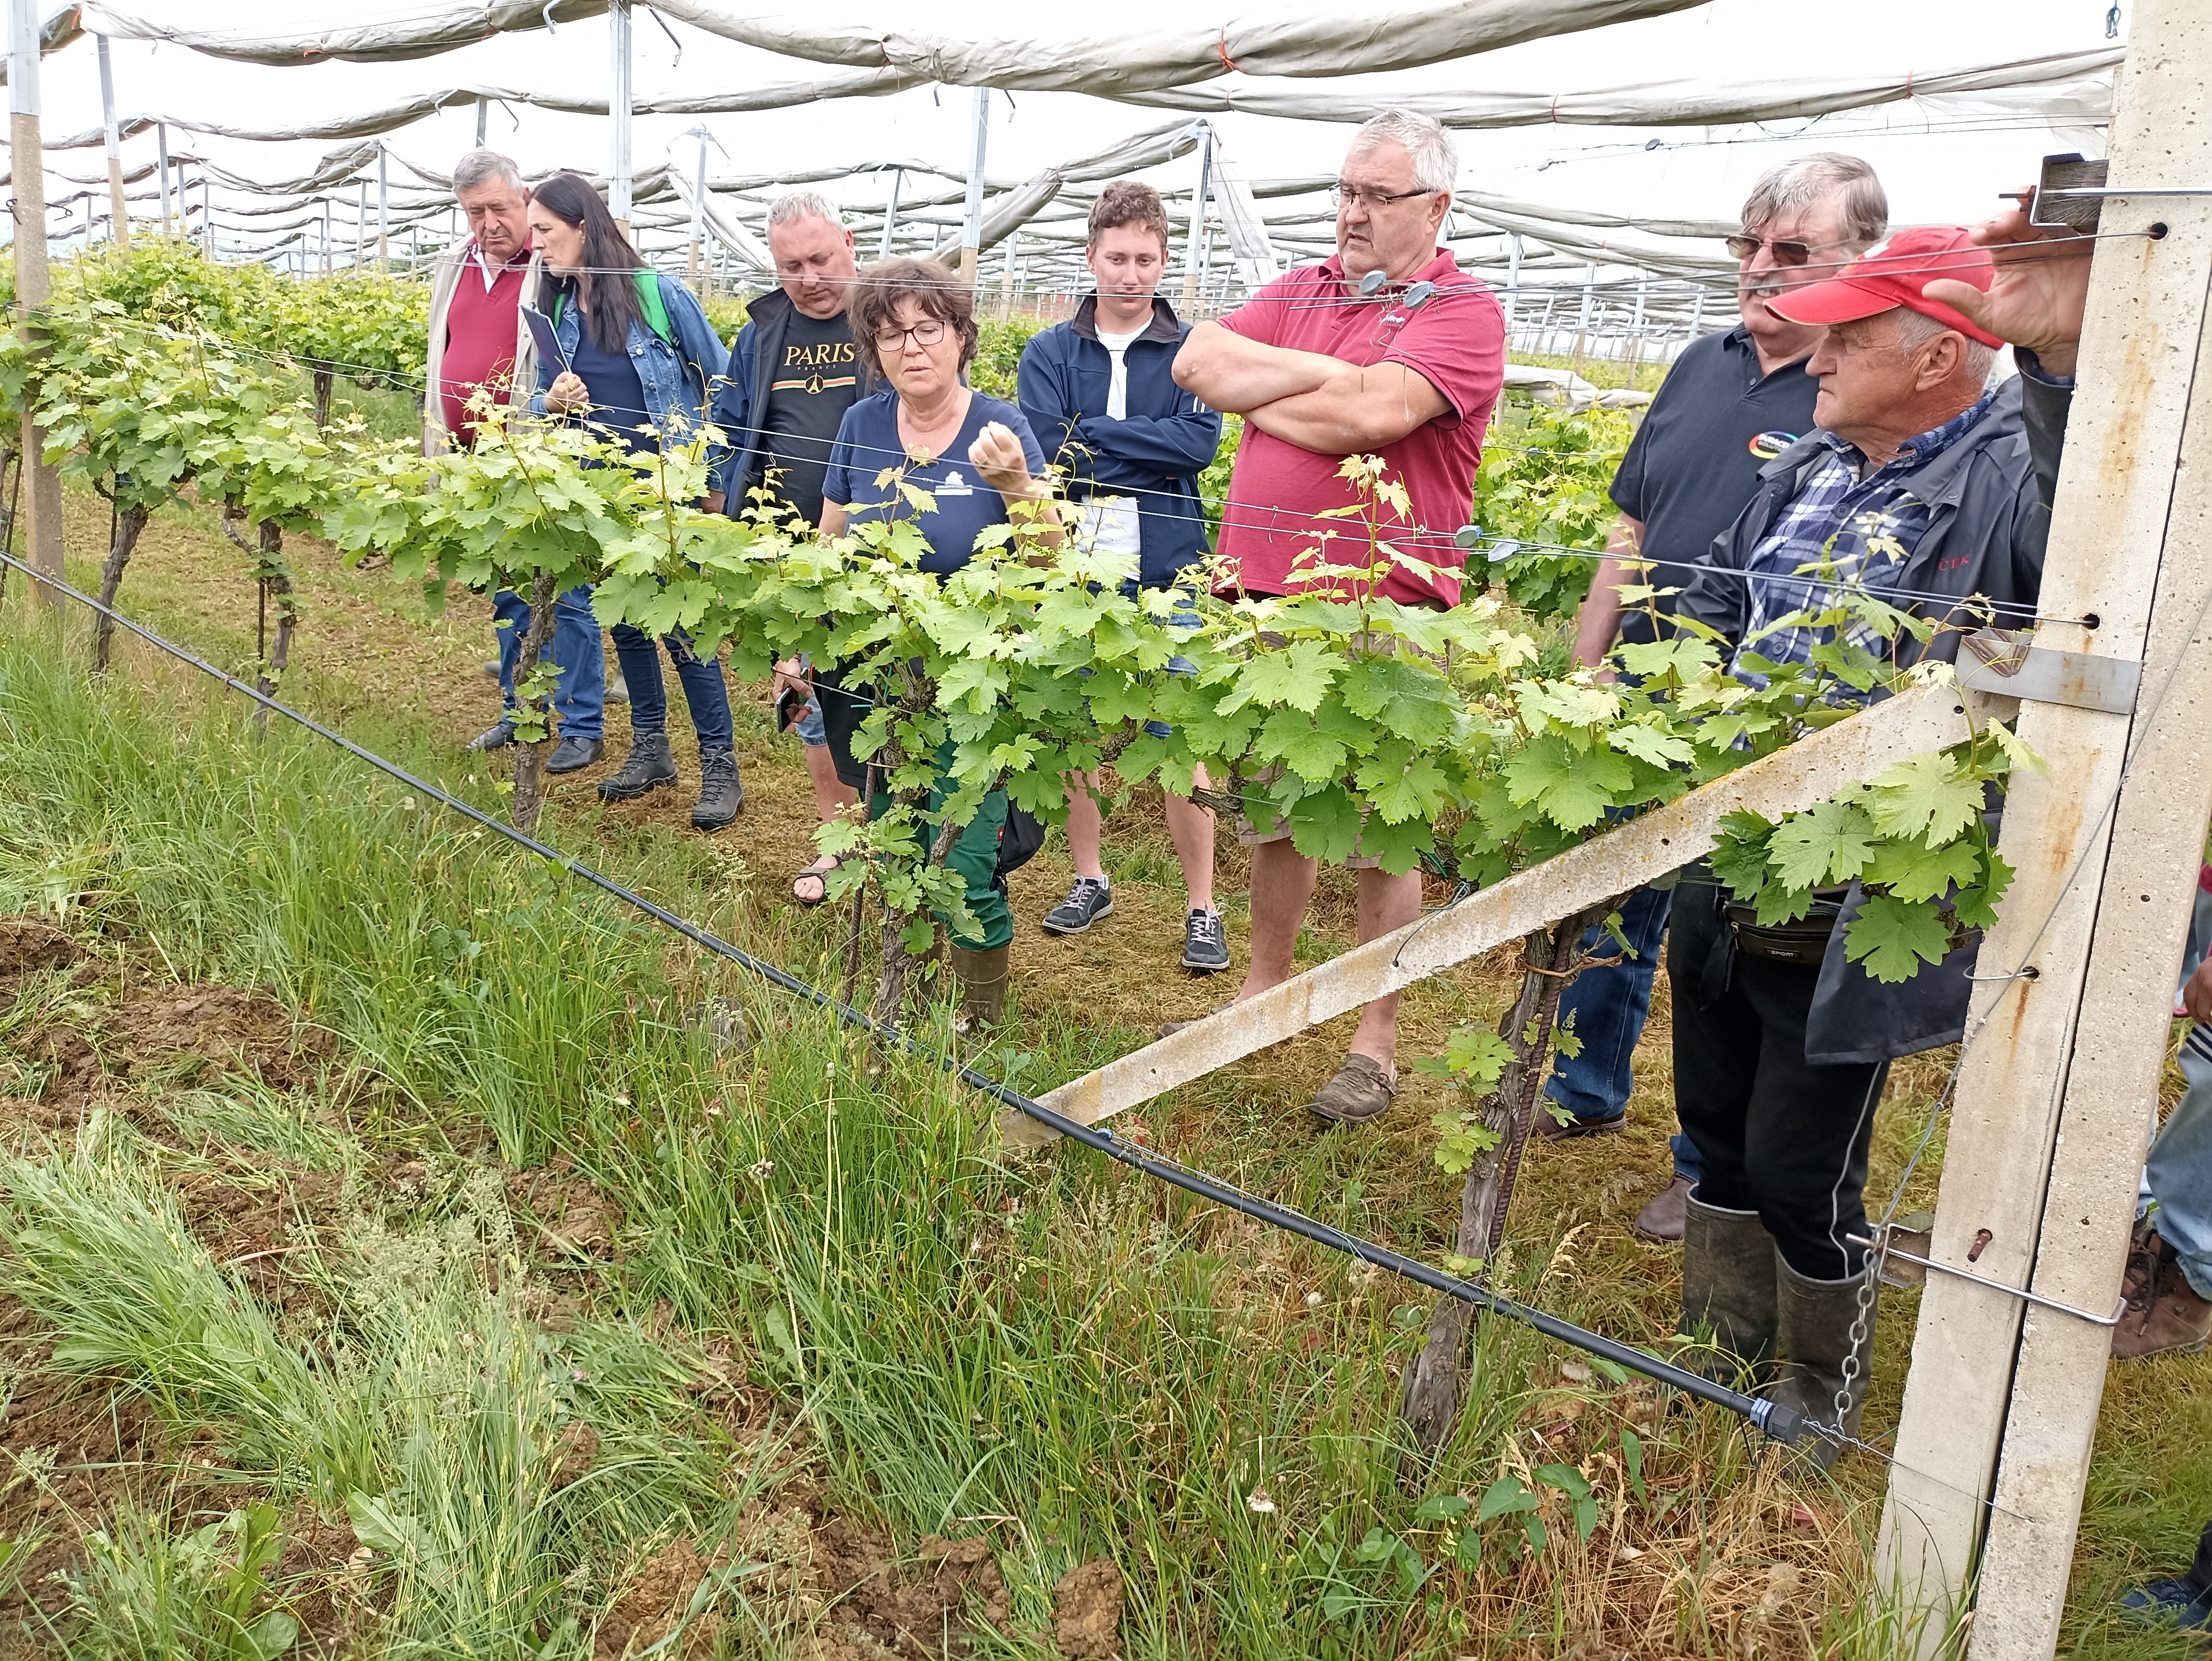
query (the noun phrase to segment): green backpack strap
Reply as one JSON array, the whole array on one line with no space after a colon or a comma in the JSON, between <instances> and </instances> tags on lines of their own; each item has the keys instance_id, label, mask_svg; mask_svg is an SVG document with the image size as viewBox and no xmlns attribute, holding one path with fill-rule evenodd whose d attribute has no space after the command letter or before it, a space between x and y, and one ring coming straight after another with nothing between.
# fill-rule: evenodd
<instances>
[{"instance_id":1,"label":"green backpack strap","mask_svg":"<svg viewBox=\"0 0 2212 1661\"><path fill-rule=\"evenodd\" d=\"M646 268L634 271L634 280L644 319L652 332L670 345L676 344L668 319L657 271ZM557 328L565 300L565 289L556 294L551 320Z\"/></svg>"},{"instance_id":2,"label":"green backpack strap","mask_svg":"<svg viewBox=\"0 0 2212 1661\"><path fill-rule=\"evenodd\" d=\"M648 326L659 338L672 346L676 344L667 316L658 272L648 268L636 270L633 275L642 312Z\"/></svg>"}]
</instances>

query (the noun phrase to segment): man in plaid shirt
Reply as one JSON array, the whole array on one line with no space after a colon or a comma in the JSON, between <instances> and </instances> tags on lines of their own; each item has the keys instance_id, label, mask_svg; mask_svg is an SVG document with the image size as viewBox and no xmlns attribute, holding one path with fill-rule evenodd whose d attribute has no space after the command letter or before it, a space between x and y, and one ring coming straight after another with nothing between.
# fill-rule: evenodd
<instances>
[{"instance_id":1,"label":"man in plaid shirt","mask_svg":"<svg viewBox=\"0 0 2212 1661\"><path fill-rule=\"evenodd\" d=\"M1734 673L1756 684L1763 664L1802 663L1840 640L1901 665L1922 655L1954 658L1960 633L1990 614L2015 624L2033 615L2048 522L2022 423L2020 380L1986 391L1996 338L1924 289L1933 282L1990 289L1992 262L1963 229L1899 232L1826 282L1784 291L1767 301L1778 316L1828 331L1807 366L1820 380L1814 431L1767 465L1753 499L1684 590L1677 615L1709 625L1729 644ZM1728 900L1702 862L1684 873L1677 891L1668 952L1677 1113L1702 1162L1686 1214L1682 1324L1756 1369L1782 1355L1774 1396L1819 1422L1856 1433L1867 1373L1844 1374L1866 1264L1863 1193L1873 1121L1891 1059L1959 1037L1974 944L1898 987L1882 987L1844 958L1842 928L1858 897L1838 894L1790 928L1766 928ZM1941 625L1931 640L1883 638L1838 609L1852 589Z\"/></svg>"}]
</instances>

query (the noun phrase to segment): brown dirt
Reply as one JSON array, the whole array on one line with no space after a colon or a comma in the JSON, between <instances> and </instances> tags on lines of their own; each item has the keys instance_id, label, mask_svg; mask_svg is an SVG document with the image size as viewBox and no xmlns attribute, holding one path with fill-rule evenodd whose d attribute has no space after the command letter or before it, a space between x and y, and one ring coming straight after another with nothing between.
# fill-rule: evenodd
<instances>
[{"instance_id":1,"label":"brown dirt","mask_svg":"<svg viewBox=\"0 0 2212 1661\"><path fill-rule=\"evenodd\" d=\"M1097 1558L1079 1566L1061 1578L1054 1588L1055 1643L1063 1656L1104 1661L1120 1652L1119 1628L1123 1601L1122 1579L1118 1566L1111 1558Z\"/></svg>"},{"instance_id":2,"label":"brown dirt","mask_svg":"<svg viewBox=\"0 0 2212 1661\"><path fill-rule=\"evenodd\" d=\"M538 1170L510 1173L507 1181L508 1202L537 1227L541 1242L556 1256L574 1258L611 1259L617 1256L617 1243L623 1216L621 1207L577 1171L572 1157L562 1152Z\"/></svg>"},{"instance_id":3,"label":"brown dirt","mask_svg":"<svg viewBox=\"0 0 2212 1661\"><path fill-rule=\"evenodd\" d=\"M713 1571L727 1564L731 1554L725 1545L703 1557L691 1543L679 1539L671 1542L635 1573L599 1626L594 1640L594 1655L605 1661L635 1655L663 1642L684 1623L697 1590ZM681 1656L711 1654L720 1627L719 1617L709 1609L689 1623L679 1646L671 1646Z\"/></svg>"},{"instance_id":4,"label":"brown dirt","mask_svg":"<svg viewBox=\"0 0 2212 1661\"><path fill-rule=\"evenodd\" d=\"M336 1037L325 1030L302 1022L267 991L218 985L170 985L140 993L36 1027L17 1043L23 1055L55 1068L41 1092L46 1102L68 1106L83 1103L113 1080L125 1080L152 1069L198 1062L201 1073L246 1073L273 1089L288 1090L314 1082L337 1053Z\"/></svg>"},{"instance_id":5,"label":"brown dirt","mask_svg":"<svg viewBox=\"0 0 2212 1661\"><path fill-rule=\"evenodd\" d=\"M972 1594L982 1618L1003 1632L1011 1614L1011 1596L986 1540L978 1536L951 1542L933 1535L921 1541L910 1562L897 1561L886 1531L833 1515L813 1529L811 1579L833 1600L829 1618L838 1626L853 1628L884 1651L915 1661L966 1652L967 1603Z\"/></svg>"},{"instance_id":6,"label":"brown dirt","mask_svg":"<svg viewBox=\"0 0 2212 1661\"><path fill-rule=\"evenodd\" d=\"M27 914L0 917L0 983L10 982L31 971L71 967L81 958L81 950L65 932Z\"/></svg>"}]
</instances>

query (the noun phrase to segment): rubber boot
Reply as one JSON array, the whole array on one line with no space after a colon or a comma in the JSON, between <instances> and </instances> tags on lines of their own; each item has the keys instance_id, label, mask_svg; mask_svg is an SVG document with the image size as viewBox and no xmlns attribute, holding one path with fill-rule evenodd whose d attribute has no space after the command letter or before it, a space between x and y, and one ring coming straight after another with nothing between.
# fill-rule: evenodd
<instances>
[{"instance_id":1,"label":"rubber boot","mask_svg":"<svg viewBox=\"0 0 2212 1661\"><path fill-rule=\"evenodd\" d=\"M983 951L970 951L955 945L951 949L951 964L960 986L960 1002L953 1029L963 1034L995 1029L1002 1020L1010 976L1010 945Z\"/></svg>"},{"instance_id":2,"label":"rubber boot","mask_svg":"<svg viewBox=\"0 0 2212 1661\"><path fill-rule=\"evenodd\" d=\"M1717 1355L1691 1365L1724 1381L1762 1375L1774 1356L1778 1323L1775 1244L1756 1213L1723 1209L1700 1202L1693 1189L1686 1202L1680 1332L1692 1335L1709 1329Z\"/></svg>"},{"instance_id":3,"label":"rubber boot","mask_svg":"<svg viewBox=\"0 0 2212 1661\"><path fill-rule=\"evenodd\" d=\"M733 822L744 807L744 795L733 751L727 749L701 749L702 789L697 801L691 812L690 820L695 828L710 830L723 828Z\"/></svg>"},{"instance_id":4,"label":"rubber boot","mask_svg":"<svg viewBox=\"0 0 2212 1661\"><path fill-rule=\"evenodd\" d=\"M1864 1308L1865 1329L1856 1351L1856 1365L1846 1386L1845 1361L1854 1354L1853 1326L1861 1317L1861 1292L1867 1285L1866 1274L1838 1281L1812 1280L1799 1275L1782 1261L1778 1250L1774 1260L1779 1320L1778 1338L1784 1358L1771 1396L1802 1414L1809 1422L1853 1436L1857 1435L1872 1357L1878 1293L1868 1298ZM1810 1436L1797 1445L1820 1469L1828 1469L1843 1450L1833 1442ZM1845 1396L1839 1425L1837 1402L1839 1392Z\"/></svg>"},{"instance_id":5,"label":"rubber boot","mask_svg":"<svg viewBox=\"0 0 2212 1661\"><path fill-rule=\"evenodd\" d=\"M635 736L629 756L618 771L600 782L598 789L602 800L624 800L641 797L654 789L673 786L678 778L670 743L665 733L649 733Z\"/></svg>"}]
</instances>

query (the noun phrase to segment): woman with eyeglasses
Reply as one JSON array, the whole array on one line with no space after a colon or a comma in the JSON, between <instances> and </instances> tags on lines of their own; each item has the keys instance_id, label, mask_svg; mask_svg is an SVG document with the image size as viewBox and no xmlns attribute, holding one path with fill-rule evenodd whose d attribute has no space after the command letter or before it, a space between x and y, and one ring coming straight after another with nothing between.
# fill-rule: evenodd
<instances>
[{"instance_id":1,"label":"woman with eyeglasses","mask_svg":"<svg viewBox=\"0 0 2212 1661\"><path fill-rule=\"evenodd\" d=\"M979 340L970 292L949 269L933 260L905 258L879 261L861 270L849 307L852 332L863 366L885 389L855 402L844 415L830 454L819 527L827 538L842 534L853 525L902 520L916 524L929 545L921 568L945 576L967 565L984 532L1009 522L1009 502L1042 502L1051 496L1042 448L1018 406L975 392L964 380ZM996 862L1008 806L1004 792L994 790L951 849L947 863L962 875L981 934L953 941L952 964L963 984L961 1022L966 1031L997 1024L1003 1012L1013 920ZM832 691L822 705L836 748L849 751L849 734L866 710ZM933 504L925 509L880 476L896 465L904 484L927 496Z\"/></svg>"},{"instance_id":2,"label":"woman with eyeglasses","mask_svg":"<svg viewBox=\"0 0 2212 1661\"><path fill-rule=\"evenodd\" d=\"M545 277L537 303L550 317L561 360L541 356L536 411L578 419L638 453L688 441L705 423L711 389L728 356L690 291L645 266L593 186L574 173L561 173L538 186L527 210L533 238L544 252ZM698 656L684 630L659 637L677 670L697 738L702 786L690 822L701 830L718 830L732 823L744 806L726 684L720 660ZM677 783L678 774L666 732L667 697L654 638L631 624L616 624L611 630L631 702L632 750L621 768L598 787L602 800L629 800Z\"/></svg>"}]
</instances>

